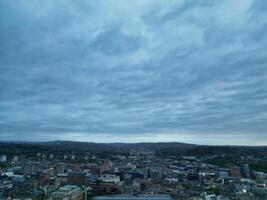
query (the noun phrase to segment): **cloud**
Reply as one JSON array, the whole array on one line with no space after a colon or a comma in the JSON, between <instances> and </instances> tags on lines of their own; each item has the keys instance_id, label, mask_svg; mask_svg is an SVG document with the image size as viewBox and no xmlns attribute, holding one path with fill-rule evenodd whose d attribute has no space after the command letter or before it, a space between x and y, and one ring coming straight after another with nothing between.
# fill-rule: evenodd
<instances>
[{"instance_id":1,"label":"cloud","mask_svg":"<svg viewBox=\"0 0 267 200\"><path fill-rule=\"evenodd\" d=\"M0 140L36 140L73 139L108 142L118 140L127 142L142 141L164 141L168 138L173 141L181 141L205 144L211 144L220 139L221 143L234 144L249 143L253 140L255 144L266 144L267 116L267 58L266 54L267 38L265 33L267 29L267 16L265 12L266 3L258 0L250 1L171 1L152 1L120 1L98 1L93 3L81 1L52 1L36 2L14 1L1 1L0 28L1 45L0 50Z\"/></svg>"}]
</instances>

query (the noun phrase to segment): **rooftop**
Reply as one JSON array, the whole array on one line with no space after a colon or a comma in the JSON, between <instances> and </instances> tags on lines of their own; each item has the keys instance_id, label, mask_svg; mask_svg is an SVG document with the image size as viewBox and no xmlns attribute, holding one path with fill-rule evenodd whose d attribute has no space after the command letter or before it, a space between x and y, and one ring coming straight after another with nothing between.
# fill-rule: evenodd
<instances>
[{"instance_id":1,"label":"rooftop","mask_svg":"<svg viewBox=\"0 0 267 200\"><path fill-rule=\"evenodd\" d=\"M94 200L172 200L172 197L166 194L156 194L152 195L135 195L137 196L129 195L114 195L104 196L100 196L94 197Z\"/></svg>"}]
</instances>

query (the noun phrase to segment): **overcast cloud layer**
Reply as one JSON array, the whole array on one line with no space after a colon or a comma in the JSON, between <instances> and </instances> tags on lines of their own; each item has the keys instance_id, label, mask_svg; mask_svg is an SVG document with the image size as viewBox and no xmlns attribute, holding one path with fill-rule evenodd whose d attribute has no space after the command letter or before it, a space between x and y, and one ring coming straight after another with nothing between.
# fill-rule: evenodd
<instances>
[{"instance_id":1,"label":"overcast cloud layer","mask_svg":"<svg viewBox=\"0 0 267 200\"><path fill-rule=\"evenodd\" d=\"M172 1L141 0L131 1L108 0L98 1L20 1L0 0L0 110L0 140L32 140L37 141L58 140L73 140L103 142L175 141L202 144L267 145L267 0L234 0L224 1L220 0L204 1L200 0Z\"/></svg>"}]
</instances>

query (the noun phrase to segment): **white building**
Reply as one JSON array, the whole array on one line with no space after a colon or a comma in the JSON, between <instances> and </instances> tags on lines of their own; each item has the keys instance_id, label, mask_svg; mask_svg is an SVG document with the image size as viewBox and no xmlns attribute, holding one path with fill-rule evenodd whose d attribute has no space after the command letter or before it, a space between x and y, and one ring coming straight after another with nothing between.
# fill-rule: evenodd
<instances>
[{"instance_id":1,"label":"white building","mask_svg":"<svg viewBox=\"0 0 267 200\"><path fill-rule=\"evenodd\" d=\"M98 180L108 183L118 183L120 181L120 177L112 174L107 174L105 175L104 175L98 178Z\"/></svg>"}]
</instances>

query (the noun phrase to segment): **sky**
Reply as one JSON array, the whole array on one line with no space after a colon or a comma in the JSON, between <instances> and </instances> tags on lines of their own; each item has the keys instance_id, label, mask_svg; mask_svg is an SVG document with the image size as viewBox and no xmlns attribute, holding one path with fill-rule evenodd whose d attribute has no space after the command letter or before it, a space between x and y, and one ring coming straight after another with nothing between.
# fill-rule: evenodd
<instances>
[{"instance_id":1,"label":"sky","mask_svg":"<svg viewBox=\"0 0 267 200\"><path fill-rule=\"evenodd\" d=\"M115 0L80 1L57 0L35 1L0 0L0 141L36 141L69 140L95 142L167 142L171 141L200 144L221 145L267 145L267 0L185 0L171 1L144 0L126 1Z\"/></svg>"}]
</instances>

